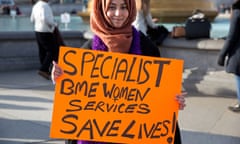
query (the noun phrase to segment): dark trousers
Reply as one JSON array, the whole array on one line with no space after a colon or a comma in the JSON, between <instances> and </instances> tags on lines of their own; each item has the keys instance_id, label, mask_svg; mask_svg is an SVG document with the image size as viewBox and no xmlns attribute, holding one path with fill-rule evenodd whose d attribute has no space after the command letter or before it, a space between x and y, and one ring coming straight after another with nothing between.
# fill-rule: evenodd
<instances>
[{"instance_id":1,"label":"dark trousers","mask_svg":"<svg viewBox=\"0 0 240 144\"><path fill-rule=\"evenodd\" d=\"M41 65L39 70L46 72L50 72L50 67L52 63L53 59L55 61L57 61L58 57L59 48L57 44L56 38L53 33L47 32L35 32L38 46L39 50L39 57L40 63Z\"/></svg>"}]
</instances>

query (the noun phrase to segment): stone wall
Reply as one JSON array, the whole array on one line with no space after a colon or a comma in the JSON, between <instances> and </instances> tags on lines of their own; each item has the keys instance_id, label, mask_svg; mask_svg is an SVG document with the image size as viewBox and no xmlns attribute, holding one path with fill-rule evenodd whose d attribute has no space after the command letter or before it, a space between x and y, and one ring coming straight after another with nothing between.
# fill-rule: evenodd
<instances>
[{"instance_id":1,"label":"stone wall","mask_svg":"<svg viewBox=\"0 0 240 144\"><path fill-rule=\"evenodd\" d=\"M0 57L0 71L23 70L26 69L36 69L40 67L38 55L38 47L36 41L34 32L1 32L0 35L0 52L1 50ZM73 32L64 31L62 34L64 40L67 46L76 47L80 47L84 41L82 37L82 33L78 32Z\"/></svg>"},{"instance_id":2,"label":"stone wall","mask_svg":"<svg viewBox=\"0 0 240 144\"><path fill-rule=\"evenodd\" d=\"M223 46L224 40L201 39L195 40L187 40L184 38L176 39L168 38L164 41L163 45L159 46L161 52L164 57L179 58L185 60L185 68L189 68L198 67L200 73L205 73L209 70L217 70L221 68L216 64L216 58L219 51ZM36 41L34 32L0 32L0 47L1 51L0 56L0 71L17 69L26 68L31 68L31 66L35 66L38 61L38 49ZM84 36L81 32L67 31L62 31L62 35L66 44L66 45L74 47L79 47L87 40L83 37L91 38L91 35L87 36L85 32ZM10 62L14 65L13 67L9 66ZM23 65L26 64L26 66Z\"/></svg>"},{"instance_id":3,"label":"stone wall","mask_svg":"<svg viewBox=\"0 0 240 144\"><path fill-rule=\"evenodd\" d=\"M163 45L159 47L163 57L180 59L184 60L183 84L183 89L190 93L198 95L199 94L202 96L206 95L207 96L211 95L214 96L236 96L235 82L234 75L225 72L225 68L218 66L217 61L218 55L220 51L224 44L224 40L201 39L195 40L186 40L185 38L175 39L168 38L164 41Z\"/></svg>"},{"instance_id":4,"label":"stone wall","mask_svg":"<svg viewBox=\"0 0 240 144\"><path fill-rule=\"evenodd\" d=\"M201 93L201 95L235 95L235 90L234 81L232 75L226 73L223 67L219 67L216 62L218 54L224 43L224 40L199 39L197 40L187 40L184 38L177 39L167 38L164 42L159 48L161 52L162 57L180 59L184 60L183 85L184 89L192 93ZM0 33L0 72L4 72L16 70L36 69L37 70L40 66L38 58L38 48L36 43L35 36L33 32L21 32L19 33L13 32L11 33ZM83 35L79 32L63 32L62 34L67 46L76 47L81 47L82 44L87 41L87 38L91 38L92 34L85 34Z\"/></svg>"}]
</instances>

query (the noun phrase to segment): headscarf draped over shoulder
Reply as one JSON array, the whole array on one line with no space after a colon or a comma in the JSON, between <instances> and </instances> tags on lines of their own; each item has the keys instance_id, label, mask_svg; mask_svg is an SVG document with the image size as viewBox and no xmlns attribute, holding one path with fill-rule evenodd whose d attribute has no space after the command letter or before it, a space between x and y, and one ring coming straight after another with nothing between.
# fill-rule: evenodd
<instances>
[{"instance_id":1,"label":"headscarf draped over shoulder","mask_svg":"<svg viewBox=\"0 0 240 144\"><path fill-rule=\"evenodd\" d=\"M110 4L112 0L93 0L91 13L90 18L90 26L94 34L96 34L104 43L107 47L109 52L110 51L115 52L128 53L131 46L133 34L132 33L132 23L135 19L136 15L136 5L135 0L125 0L129 14L129 15L125 22L121 28L115 28L108 17L107 18L107 13L108 7Z\"/></svg>"}]
</instances>

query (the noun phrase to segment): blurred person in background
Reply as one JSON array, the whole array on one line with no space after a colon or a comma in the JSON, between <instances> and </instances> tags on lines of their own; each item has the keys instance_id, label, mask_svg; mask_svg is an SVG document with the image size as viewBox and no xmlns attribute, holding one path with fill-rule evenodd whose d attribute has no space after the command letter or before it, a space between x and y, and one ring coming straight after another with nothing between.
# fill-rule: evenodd
<instances>
[{"instance_id":1,"label":"blurred person in background","mask_svg":"<svg viewBox=\"0 0 240 144\"><path fill-rule=\"evenodd\" d=\"M159 20L155 18L152 18L152 15L150 11L150 0L136 0L136 3L137 13L135 21L133 22L133 26L138 30L140 31L148 37L157 45L161 45L165 38L169 35L169 31L163 26L156 23Z\"/></svg>"},{"instance_id":2,"label":"blurred person in background","mask_svg":"<svg viewBox=\"0 0 240 144\"><path fill-rule=\"evenodd\" d=\"M54 20L54 16L52 10L49 5L48 2L50 0L38 0L33 6L30 18L31 22L34 23L34 29L38 46L39 50L39 57L41 66L40 67L38 73L41 76L49 80L50 78L51 65L53 60L57 61L58 57L58 47L56 38L54 34L54 31L57 26L57 24Z\"/></svg>"},{"instance_id":3,"label":"blurred person in background","mask_svg":"<svg viewBox=\"0 0 240 144\"><path fill-rule=\"evenodd\" d=\"M228 35L224 45L220 52L218 59L218 64L221 66L226 66L226 72L229 73L233 73L235 76L236 81L237 97L237 102L235 105L231 106L229 106L229 110L233 111L234 112L240 112L240 0L236 0L233 4L232 7L230 23L230 27Z\"/></svg>"}]
</instances>

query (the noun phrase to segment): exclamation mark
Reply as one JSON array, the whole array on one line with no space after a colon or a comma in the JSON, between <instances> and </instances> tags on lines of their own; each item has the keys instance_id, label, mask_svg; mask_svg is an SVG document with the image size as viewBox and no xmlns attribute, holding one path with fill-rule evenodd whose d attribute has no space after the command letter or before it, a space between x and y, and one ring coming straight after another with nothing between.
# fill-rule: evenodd
<instances>
[{"instance_id":1,"label":"exclamation mark","mask_svg":"<svg viewBox=\"0 0 240 144\"><path fill-rule=\"evenodd\" d=\"M176 123L176 114L174 111L173 117L172 124L173 122L172 127L172 132L173 136L175 135L174 131L175 133ZM168 137L167 141L168 143L169 144L173 144L174 140L173 141L173 137Z\"/></svg>"}]
</instances>

